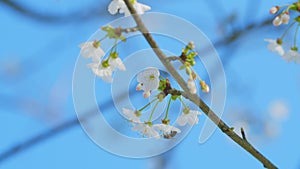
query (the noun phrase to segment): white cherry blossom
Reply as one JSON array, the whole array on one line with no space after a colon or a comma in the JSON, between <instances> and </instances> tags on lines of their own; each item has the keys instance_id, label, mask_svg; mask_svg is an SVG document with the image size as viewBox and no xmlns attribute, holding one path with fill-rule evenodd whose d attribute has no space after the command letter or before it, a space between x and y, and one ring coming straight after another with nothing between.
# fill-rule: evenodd
<instances>
[{"instance_id":1,"label":"white cherry blossom","mask_svg":"<svg viewBox=\"0 0 300 169\"><path fill-rule=\"evenodd\" d=\"M143 90L144 92L144 97L147 98L150 96L152 90L156 90L159 86L159 77L160 73L158 69L156 68L150 67L145 70L137 75L137 80L139 83L136 88L138 90Z\"/></svg>"},{"instance_id":2,"label":"white cherry blossom","mask_svg":"<svg viewBox=\"0 0 300 169\"><path fill-rule=\"evenodd\" d=\"M118 13L120 9L126 8L126 6L123 0L112 0L108 7L108 10L110 14L114 15Z\"/></svg>"},{"instance_id":3,"label":"white cherry blossom","mask_svg":"<svg viewBox=\"0 0 300 169\"><path fill-rule=\"evenodd\" d=\"M285 53L282 57L282 58L288 62L293 61L294 61L298 64L300 64L300 56L299 52L291 49Z\"/></svg>"},{"instance_id":4,"label":"white cherry blossom","mask_svg":"<svg viewBox=\"0 0 300 169\"><path fill-rule=\"evenodd\" d=\"M112 78L112 70L110 66L106 67L105 68L102 64L94 63L90 63L92 64L88 64L87 66L92 69L93 73L97 76L101 78L106 82L107 82L111 83L113 79Z\"/></svg>"},{"instance_id":5,"label":"white cherry blossom","mask_svg":"<svg viewBox=\"0 0 300 169\"><path fill-rule=\"evenodd\" d=\"M187 123L192 126L193 125L197 124L199 120L198 117L198 115L201 115L202 113L198 111L194 110L188 110L187 112L183 112L178 118L177 120L177 124L180 126L185 126Z\"/></svg>"},{"instance_id":6,"label":"white cherry blossom","mask_svg":"<svg viewBox=\"0 0 300 169\"><path fill-rule=\"evenodd\" d=\"M127 118L129 120L132 122L136 123L140 123L140 118L137 116L139 116L139 112L130 110L130 109L123 108L122 111L123 113Z\"/></svg>"},{"instance_id":7,"label":"white cherry blossom","mask_svg":"<svg viewBox=\"0 0 300 169\"><path fill-rule=\"evenodd\" d=\"M160 137L159 133L153 128L154 127L150 125L145 123L139 123L133 127L132 130L137 131L142 134L142 135L150 138L154 138L159 139Z\"/></svg>"},{"instance_id":8,"label":"white cherry blossom","mask_svg":"<svg viewBox=\"0 0 300 169\"><path fill-rule=\"evenodd\" d=\"M263 39L270 44L267 45L269 46L267 46L270 51L278 53L280 56L283 56L284 54L285 53L283 48L282 45L278 44L277 41L278 40L268 39Z\"/></svg>"},{"instance_id":9,"label":"white cherry blossom","mask_svg":"<svg viewBox=\"0 0 300 169\"><path fill-rule=\"evenodd\" d=\"M80 44L81 51L80 52L81 55L86 58L92 58L93 62L99 63L99 62L104 55L105 55L104 51L100 48L100 42L98 41L94 41L92 42L87 42Z\"/></svg>"},{"instance_id":10,"label":"white cherry blossom","mask_svg":"<svg viewBox=\"0 0 300 169\"><path fill-rule=\"evenodd\" d=\"M117 14L119 12L120 14L124 13L126 18L126 16L128 16L132 15L131 14L126 5L124 1L122 0L114 0L109 4L108 9L109 13L113 15ZM152 8L149 6L145 5L141 3L139 3L135 0L133 2L133 6L136 10L137 14L144 14L144 12L149 10Z\"/></svg>"},{"instance_id":11,"label":"white cherry blossom","mask_svg":"<svg viewBox=\"0 0 300 169\"><path fill-rule=\"evenodd\" d=\"M280 8L279 6L275 6L271 8L269 12L271 13L269 14L274 14L278 12Z\"/></svg>"}]
</instances>

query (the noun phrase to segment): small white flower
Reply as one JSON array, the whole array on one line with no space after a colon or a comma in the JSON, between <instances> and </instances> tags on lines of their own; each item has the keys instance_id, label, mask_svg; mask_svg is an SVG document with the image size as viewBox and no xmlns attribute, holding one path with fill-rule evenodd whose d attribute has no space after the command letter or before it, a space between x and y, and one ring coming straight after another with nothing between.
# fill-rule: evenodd
<instances>
[{"instance_id":1,"label":"small white flower","mask_svg":"<svg viewBox=\"0 0 300 169\"><path fill-rule=\"evenodd\" d=\"M164 134L168 134L172 132L170 131L177 131L175 132L180 133L181 131L181 130L173 126L164 124L157 124L153 125L153 128L156 130L160 131Z\"/></svg>"},{"instance_id":2,"label":"small white flower","mask_svg":"<svg viewBox=\"0 0 300 169\"><path fill-rule=\"evenodd\" d=\"M126 68L121 59L119 57L117 58L110 58L109 60L109 64L112 70L116 69L117 68L120 70L125 71L126 69Z\"/></svg>"},{"instance_id":3,"label":"small white flower","mask_svg":"<svg viewBox=\"0 0 300 169\"><path fill-rule=\"evenodd\" d=\"M108 9L109 13L113 15L117 14L118 13L120 9L126 8L126 6L123 0L114 0L109 4Z\"/></svg>"},{"instance_id":4,"label":"small white flower","mask_svg":"<svg viewBox=\"0 0 300 169\"><path fill-rule=\"evenodd\" d=\"M197 93L197 90L196 85L193 79L191 78L189 78L188 81L187 86L189 89L190 93L195 94Z\"/></svg>"},{"instance_id":5,"label":"small white flower","mask_svg":"<svg viewBox=\"0 0 300 169\"><path fill-rule=\"evenodd\" d=\"M271 8L269 12L271 13L269 14L274 14L278 12L280 8L279 6L275 6Z\"/></svg>"},{"instance_id":6,"label":"small white flower","mask_svg":"<svg viewBox=\"0 0 300 169\"><path fill-rule=\"evenodd\" d=\"M300 57L299 54L297 58L294 58L294 61L298 64L300 64Z\"/></svg>"},{"instance_id":7,"label":"small white flower","mask_svg":"<svg viewBox=\"0 0 300 169\"><path fill-rule=\"evenodd\" d=\"M153 67L149 68L148 68L142 72L137 75L137 80L139 83L136 88L138 90L144 90L144 97L146 98L150 96L152 90L156 90L159 86L159 77L160 73L158 69L156 68L151 68Z\"/></svg>"},{"instance_id":8,"label":"small white flower","mask_svg":"<svg viewBox=\"0 0 300 169\"><path fill-rule=\"evenodd\" d=\"M123 108L122 111L123 113L127 118L128 119L132 122L136 123L140 123L140 118L137 116L139 116L139 112L130 110L125 108Z\"/></svg>"},{"instance_id":9,"label":"small white flower","mask_svg":"<svg viewBox=\"0 0 300 169\"><path fill-rule=\"evenodd\" d=\"M284 24L288 24L288 23L290 19L290 15L286 13L284 13L281 17L282 23Z\"/></svg>"},{"instance_id":10,"label":"small white flower","mask_svg":"<svg viewBox=\"0 0 300 169\"><path fill-rule=\"evenodd\" d=\"M87 66L92 69L93 73L97 76L101 78L106 82L107 82L111 83L113 79L112 78L112 71L111 67L107 66L109 67L103 67L103 65L102 64L94 63L90 63L92 64L88 64Z\"/></svg>"},{"instance_id":11,"label":"small white flower","mask_svg":"<svg viewBox=\"0 0 300 169\"><path fill-rule=\"evenodd\" d=\"M148 125L150 124L141 123L139 123L133 127L132 130L137 131L142 134L142 135L150 138L155 137L153 138L159 139L160 137L159 133L153 128L153 126Z\"/></svg>"},{"instance_id":12,"label":"small white flower","mask_svg":"<svg viewBox=\"0 0 300 169\"><path fill-rule=\"evenodd\" d=\"M88 58L92 58L93 62L98 63L105 54L103 50L100 47L100 43L99 41L96 41L92 42L86 42L82 44L80 44L81 52L80 52L83 57Z\"/></svg>"},{"instance_id":13,"label":"small white flower","mask_svg":"<svg viewBox=\"0 0 300 169\"><path fill-rule=\"evenodd\" d=\"M299 52L291 49L285 53L282 57L282 58L288 62L293 61L294 61L299 64L300 64L300 56Z\"/></svg>"},{"instance_id":14,"label":"small white flower","mask_svg":"<svg viewBox=\"0 0 300 169\"><path fill-rule=\"evenodd\" d=\"M124 13L126 18L126 16L130 16L131 14L123 0L114 0L109 4L108 9L109 13L113 15L119 12L120 14L123 13ZM133 3L133 6L136 10L137 14L144 14L144 12L150 10L151 8L152 7L139 3L135 0Z\"/></svg>"},{"instance_id":15,"label":"small white flower","mask_svg":"<svg viewBox=\"0 0 300 169\"><path fill-rule=\"evenodd\" d=\"M278 40L268 39L263 39L270 44L267 45L269 46L267 46L270 51L278 53L280 56L283 56L284 54L285 53L283 48L282 45L278 44L277 41Z\"/></svg>"},{"instance_id":16,"label":"small white flower","mask_svg":"<svg viewBox=\"0 0 300 169\"><path fill-rule=\"evenodd\" d=\"M276 26L278 26L282 24L282 19L280 15L278 16L276 16L273 21L273 25Z\"/></svg>"},{"instance_id":17,"label":"small white flower","mask_svg":"<svg viewBox=\"0 0 300 169\"><path fill-rule=\"evenodd\" d=\"M188 110L188 111L181 114L177 120L177 124L181 126L183 126L187 124L187 123L192 126L193 125L197 124L199 120L198 117L199 114L200 116L201 112L194 110Z\"/></svg>"}]
</instances>

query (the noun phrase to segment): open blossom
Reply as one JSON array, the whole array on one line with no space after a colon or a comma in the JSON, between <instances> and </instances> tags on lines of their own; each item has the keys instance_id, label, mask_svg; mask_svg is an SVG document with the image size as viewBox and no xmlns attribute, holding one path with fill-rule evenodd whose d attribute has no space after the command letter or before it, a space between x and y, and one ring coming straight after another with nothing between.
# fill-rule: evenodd
<instances>
[{"instance_id":1,"label":"open blossom","mask_svg":"<svg viewBox=\"0 0 300 169\"><path fill-rule=\"evenodd\" d=\"M147 98L150 96L152 90L156 90L159 86L159 77L160 73L158 69L150 67L145 70L137 75L137 80L139 83L136 88L138 90L143 90L144 92L144 97Z\"/></svg>"},{"instance_id":2,"label":"open blossom","mask_svg":"<svg viewBox=\"0 0 300 169\"><path fill-rule=\"evenodd\" d=\"M114 0L109 4L108 9L109 13L113 15L118 13L124 13L126 17L127 16L130 16L131 14L126 5L124 1L122 0ZM142 14L146 11L150 10L151 8L152 7L136 2L138 1L134 0L132 3L134 8L136 9L137 14Z\"/></svg>"},{"instance_id":3,"label":"open blossom","mask_svg":"<svg viewBox=\"0 0 300 169\"><path fill-rule=\"evenodd\" d=\"M123 108L122 111L123 113L127 118L129 120L132 122L136 123L140 123L140 117L139 119L140 114L141 113L137 111L133 111L129 109Z\"/></svg>"},{"instance_id":4,"label":"open blossom","mask_svg":"<svg viewBox=\"0 0 300 169\"><path fill-rule=\"evenodd\" d=\"M192 94L196 94L197 92L196 84L195 83L193 79L191 78L189 78L188 81L187 86L189 89L189 90Z\"/></svg>"},{"instance_id":5,"label":"open blossom","mask_svg":"<svg viewBox=\"0 0 300 169\"><path fill-rule=\"evenodd\" d=\"M182 132L181 131L181 130L173 126L164 124L157 124L153 125L153 128L156 130L160 131L164 134L168 134L175 131L178 133Z\"/></svg>"},{"instance_id":6,"label":"open blossom","mask_svg":"<svg viewBox=\"0 0 300 169\"><path fill-rule=\"evenodd\" d=\"M264 39L265 41L269 43L268 46L268 48L270 51L278 53L280 56L283 56L284 54L285 53L283 48L281 44L278 43L278 40L268 39Z\"/></svg>"},{"instance_id":7,"label":"open blossom","mask_svg":"<svg viewBox=\"0 0 300 169\"><path fill-rule=\"evenodd\" d=\"M300 64L300 53L298 51L291 49L285 53L282 57L284 59L288 62L293 61L294 61L298 64Z\"/></svg>"},{"instance_id":8,"label":"open blossom","mask_svg":"<svg viewBox=\"0 0 300 169\"><path fill-rule=\"evenodd\" d=\"M198 120L198 115L201 115L201 112L195 110L191 110L187 108L186 108L182 114L178 117L177 122L178 125L183 126L187 124L187 123L192 126L193 125L197 124L199 119Z\"/></svg>"},{"instance_id":9,"label":"open blossom","mask_svg":"<svg viewBox=\"0 0 300 169\"><path fill-rule=\"evenodd\" d=\"M88 58L92 58L93 62L94 62L98 63L105 54L103 50L100 47L100 43L99 41L95 41L93 42L86 42L82 44L80 44L81 52L80 52L83 57Z\"/></svg>"},{"instance_id":10,"label":"open blossom","mask_svg":"<svg viewBox=\"0 0 300 169\"><path fill-rule=\"evenodd\" d=\"M160 137L159 133L155 130L151 124L145 123L139 123L133 127L132 130L137 131L142 134L142 135L150 138L154 138L159 139Z\"/></svg>"},{"instance_id":11,"label":"open blossom","mask_svg":"<svg viewBox=\"0 0 300 169\"><path fill-rule=\"evenodd\" d=\"M111 83L113 79L112 78L112 71L113 71L110 66L106 67L105 68L102 64L94 63L90 63L92 64L88 64L87 66L92 69L93 73L97 76L101 78L106 82L107 82Z\"/></svg>"},{"instance_id":12,"label":"open blossom","mask_svg":"<svg viewBox=\"0 0 300 169\"><path fill-rule=\"evenodd\" d=\"M109 4L108 9L109 13L113 15L117 14L120 9L125 8L126 8L126 6L123 0L114 0Z\"/></svg>"}]
</instances>

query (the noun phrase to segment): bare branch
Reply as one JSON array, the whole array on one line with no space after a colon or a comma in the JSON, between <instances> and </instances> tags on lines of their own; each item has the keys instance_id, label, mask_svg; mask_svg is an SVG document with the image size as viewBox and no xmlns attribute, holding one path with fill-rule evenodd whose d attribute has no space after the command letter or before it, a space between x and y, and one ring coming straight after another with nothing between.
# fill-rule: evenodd
<instances>
[{"instance_id":1,"label":"bare branch","mask_svg":"<svg viewBox=\"0 0 300 169\"><path fill-rule=\"evenodd\" d=\"M99 10L100 9L95 10L91 10L86 14L82 15L81 12L77 11L76 12L65 15L60 15L54 14L44 13L30 9L27 7L22 6L20 3L12 0L0 0L0 3L12 9L16 12L23 15L24 16L37 21L47 23L56 23L56 24L60 23L64 24L67 22L76 21L80 21L93 18L98 17L101 15L105 15L106 14L106 10L105 9Z\"/></svg>"},{"instance_id":2,"label":"bare branch","mask_svg":"<svg viewBox=\"0 0 300 169\"><path fill-rule=\"evenodd\" d=\"M230 129L227 124L226 124L207 106L203 100L196 95L190 93L186 83L173 66L173 65L166 61L167 56L164 54L155 41L144 24L142 20L139 15L137 15L136 11L132 4L131 5L130 0L124 0L125 3L132 15L139 29L143 35L146 40L152 48L155 53L162 63L178 83L180 86L185 92L182 93L183 96L191 101L198 106L219 128L223 132L227 135L234 141L247 151L253 156L261 162L266 168L274 169L278 168L273 164L264 156L249 143L242 138Z\"/></svg>"}]
</instances>

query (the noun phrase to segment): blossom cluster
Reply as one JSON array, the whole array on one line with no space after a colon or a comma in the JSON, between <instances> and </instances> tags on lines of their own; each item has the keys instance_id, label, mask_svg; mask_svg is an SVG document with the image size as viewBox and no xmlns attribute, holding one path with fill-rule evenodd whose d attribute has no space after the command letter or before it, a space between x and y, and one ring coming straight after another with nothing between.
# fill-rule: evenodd
<instances>
[{"instance_id":1,"label":"blossom cluster","mask_svg":"<svg viewBox=\"0 0 300 169\"><path fill-rule=\"evenodd\" d=\"M136 131L146 137L159 139L161 137L168 139L173 138L176 134L181 132L181 130L174 126L170 125L170 121L168 118L169 110L171 101L174 101L178 99L183 103L184 107L182 114L177 118L176 123L180 126L184 126L188 124L192 126L198 123L198 116L201 112L194 110L190 110L190 108L186 106L182 99L180 95L174 94L169 92L172 88L170 83L168 79L164 79L161 77L158 69L153 67L149 67L137 75L137 79L138 83L136 89L139 90L143 90L143 96L149 97L152 91L157 90L161 92L156 96L154 100L153 100L142 108L138 110L132 110L125 108L121 109L125 117L131 122L133 126L132 130ZM164 119L161 120L161 123L157 124L153 124L152 116L158 104L162 102L169 94L170 96L168 106L166 110ZM143 111L146 107L151 106L149 105L154 104L151 114L148 121L141 122L140 117L142 115Z\"/></svg>"},{"instance_id":2,"label":"blossom cluster","mask_svg":"<svg viewBox=\"0 0 300 169\"><path fill-rule=\"evenodd\" d=\"M181 133L180 129L170 124L171 120L169 118L169 109L172 102L179 100L183 106L182 114L177 119L175 123L180 126L190 125L192 126L198 123L198 116L202 113L196 110L192 110L185 104L179 91L173 88L168 78L161 77L159 69L153 67L149 67L137 75L137 82L136 91L143 91L143 97L148 99L155 90L160 92L156 95L153 100L140 109L138 110L132 110L125 108L122 109L122 113L133 125L132 130L136 131L146 137L153 138L162 138L169 139L175 137L177 133ZM137 29L123 29L120 27L115 28L110 26L105 26L101 29L107 33L102 39L86 42L80 45L81 51L81 55L85 58L89 58L92 62L87 65L95 75L99 77L106 82L113 82L113 72L117 70L125 71L126 68L119 56L117 49L118 41L125 42L126 40L122 33L128 33L139 30ZM197 88L196 81L199 80L199 84L203 92L209 92L209 87L192 68L196 63L195 58L198 54L194 50L195 46L193 42L189 42L182 50L182 54L174 60L178 60L182 63L181 70L185 70L189 78L187 80L187 86L190 93L195 94L197 93ZM115 15L116 13L125 14L125 17L130 15L128 8L123 0L112 0L108 7L109 14ZM161 121L161 123L153 124L152 116L158 104L160 104L164 99L168 99L168 105L165 112L165 116ZM149 6L139 3L135 0L130 0L130 2L138 14L142 14L151 9ZM114 45L107 56L101 47L101 42L106 39L114 40ZM143 115L143 110L151 105L153 105L152 111L148 120L143 122L139 118Z\"/></svg>"},{"instance_id":3,"label":"blossom cluster","mask_svg":"<svg viewBox=\"0 0 300 169\"><path fill-rule=\"evenodd\" d=\"M297 37L298 31L300 24L300 16L296 16L298 17L293 18L291 22L292 22L286 29L282 36L280 38L274 39L265 39L265 41L269 43L268 48L269 50L278 54L285 60L288 62L292 61L298 64L300 64L300 54L298 51L298 47L296 41L297 41ZM270 14L275 15L276 15L273 21L273 25L275 26L279 26L283 24L289 24L291 19L291 12L300 12L300 2L296 2L294 3L282 6L275 6L270 9ZM285 36L286 36L289 31L291 31L294 26L295 24L296 26L294 34L294 43L290 48L289 50L285 50L283 46Z\"/></svg>"},{"instance_id":4,"label":"blossom cluster","mask_svg":"<svg viewBox=\"0 0 300 169\"><path fill-rule=\"evenodd\" d=\"M125 72L126 68L122 61L119 57L116 46L118 42L118 40L125 41L126 41L126 39L122 34L122 29L120 28L114 28L110 26L101 27L103 31L107 32L106 36L100 40L90 41L92 42L86 42L80 45L81 51L81 55L86 58L91 58L93 62L87 65L93 72L96 76L100 77L103 81L111 83L113 79L112 76L113 72L117 69L118 69ZM112 48L110 52L108 57L105 59L102 58L105 56L105 52L101 49L101 40L107 39L105 38L114 39L115 39L115 44Z\"/></svg>"}]
</instances>

